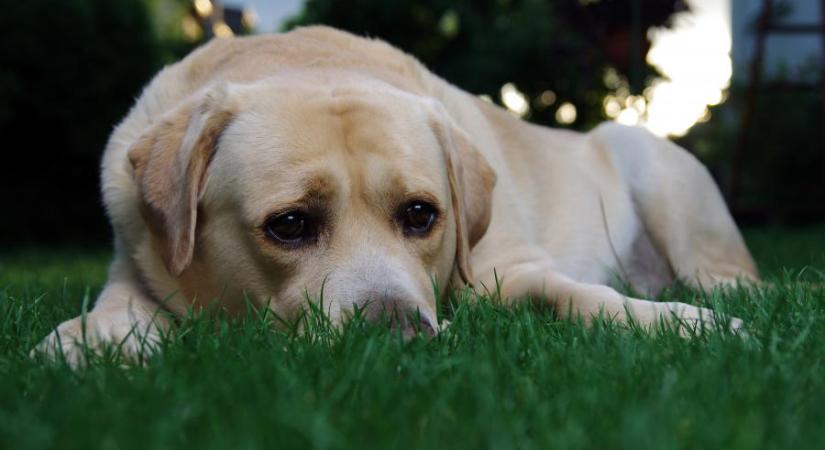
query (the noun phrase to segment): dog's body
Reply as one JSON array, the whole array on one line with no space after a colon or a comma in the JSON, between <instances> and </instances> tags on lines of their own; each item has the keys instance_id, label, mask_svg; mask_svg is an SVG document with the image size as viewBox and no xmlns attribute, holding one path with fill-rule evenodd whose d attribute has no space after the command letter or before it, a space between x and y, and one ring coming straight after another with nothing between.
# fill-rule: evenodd
<instances>
[{"instance_id":1,"label":"dog's body","mask_svg":"<svg viewBox=\"0 0 825 450\"><path fill-rule=\"evenodd\" d=\"M158 74L111 137L102 162L102 190L116 236L116 253L109 281L87 319L87 339L97 342L126 340L124 349L136 352L138 335L152 339L169 321L156 313L160 303L176 315L218 298L229 312L242 309L244 294L284 316L292 316L323 290L329 314L338 322L353 308L379 304L392 310L417 310L434 331L438 330L432 281L442 288L470 281L476 290L500 288L501 299L546 298L560 312L590 318L599 313L625 320L629 311L643 325L673 318L713 320L708 310L687 305L625 298L605 285L620 276L641 292L654 293L678 276L700 289L757 277L753 262L708 172L687 151L638 129L606 124L585 135L530 125L432 75L415 60L386 44L315 26L280 35L215 40ZM296 205L321 230L300 242L273 238L271 229L290 231L282 204ZM75 351L73 341L81 335L79 318L62 324L57 331L64 351ZM429 217L429 228L408 227L408 215L416 226ZM56 333L42 344L55 347Z\"/></svg>"}]
</instances>

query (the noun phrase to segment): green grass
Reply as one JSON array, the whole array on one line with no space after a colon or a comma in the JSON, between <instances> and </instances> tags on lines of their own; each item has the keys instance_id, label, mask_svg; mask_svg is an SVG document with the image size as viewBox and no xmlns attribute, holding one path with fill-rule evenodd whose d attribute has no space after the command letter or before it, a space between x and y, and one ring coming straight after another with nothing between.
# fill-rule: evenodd
<instances>
[{"instance_id":1,"label":"green grass","mask_svg":"<svg viewBox=\"0 0 825 450\"><path fill-rule=\"evenodd\" d=\"M146 367L121 367L107 359L74 373L62 364L45 364L27 357L28 350L57 323L78 314L84 295L94 298L104 281L109 252L84 249L20 250L0 255L0 449L59 448L151 449L174 448L626 448L630 449L711 448L821 448L825 435L825 299L822 289L802 282L825 283L825 227L791 230L752 230L747 237L766 277L778 285L758 292L741 290L707 296L677 288L664 296L723 309L745 319L751 338L746 340L716 331L688 341L662 329L650 334L604 322L587 329L579 324L555 319L551 313L525 307L508 310L483 302L474 306L460 301L453 304L451 329L432 340L416 339L406 343L384 328L357 322L337 332L322 327L304 336L272 330L254 314L237 322L201 318L188 321Z\"/></svg>"}]
</instances>

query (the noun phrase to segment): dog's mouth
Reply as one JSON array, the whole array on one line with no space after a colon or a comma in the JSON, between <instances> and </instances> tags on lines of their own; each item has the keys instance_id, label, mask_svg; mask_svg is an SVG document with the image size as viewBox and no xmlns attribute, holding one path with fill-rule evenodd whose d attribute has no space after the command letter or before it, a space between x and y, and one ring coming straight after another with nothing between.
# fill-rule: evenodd
<instances>
[{"instance_id":1,"label":"dog's mouth","mask_svg":"<svg viewBox=\"0 0 825 450\"><path fill-rule=\"evenodd\" d=\"M371 323L385 325L394 332L400 333L404 340L410 340L419 335L427 338L431 338L438 334L438 325L435 319L428 314L417 308L399 306L394 302L369 302L359 309L361 317Z\"/></svg>"},{"instance_id":2,"label":"dog's mouth","mask_svg":"<svg viewBox=\"0 0 825 450\"><path fill-rule=\"evenodd\" d=\"M404 340L409 340L419 335L429 338L434 337L437 333L437 328L432 324L428 318L420 314L406 314L399 318L391 319L389 324L391 331L400 332Z\"/></svg>"}]
</instances>

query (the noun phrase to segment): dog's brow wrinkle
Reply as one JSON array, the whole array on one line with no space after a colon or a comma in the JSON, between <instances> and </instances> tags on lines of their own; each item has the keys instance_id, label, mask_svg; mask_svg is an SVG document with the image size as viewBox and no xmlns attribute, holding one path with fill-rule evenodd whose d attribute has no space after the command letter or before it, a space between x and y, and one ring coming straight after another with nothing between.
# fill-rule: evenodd
<instances>
[{"instance_id":1,"label":"dog's brow wrinkle","mask_svg":"<svg viewBox=\"0 0 825 450\"><path fill-rule=\"evenodd\" d=\"M305 182L304 187L308 197L312 197L318 199L328 199L334 192L334 187L329 175L317 175L310 178Z\"/></svg>"},{"instance_id":2,"label":"dog's brow wrinkle","mask_svg":"<svg viewBox=\"0 0 825 450\"><path fill-rule=\"evenodd\" d=\"M343 100L337 100L330 103L330 106L329 110L332 115L343 116L347 114L355 109L355 105L350 102Z\"/></svg>"}]
</instances>

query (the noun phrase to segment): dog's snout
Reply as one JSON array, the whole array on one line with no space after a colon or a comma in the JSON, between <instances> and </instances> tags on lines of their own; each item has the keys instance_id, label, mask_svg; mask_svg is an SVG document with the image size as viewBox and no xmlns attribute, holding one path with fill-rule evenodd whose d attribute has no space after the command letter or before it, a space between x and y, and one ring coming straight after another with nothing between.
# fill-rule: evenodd
<instances>
[{"instance_id":1,"label":"dog's snout","mask_svg":"<svg viewBox=\"0 0 825 450\"><path fill-rule=\"evenodd\" d=\"M366 319L372 322L385 322L394 330L400 331L405 339L411 338L417 334L421 333L428 337L433 337L436 333L437 328L433 319L416 307L410 306L410 302L394 298L366 298L362 303L362 310Z\"/></svg>"}]
</instances>

